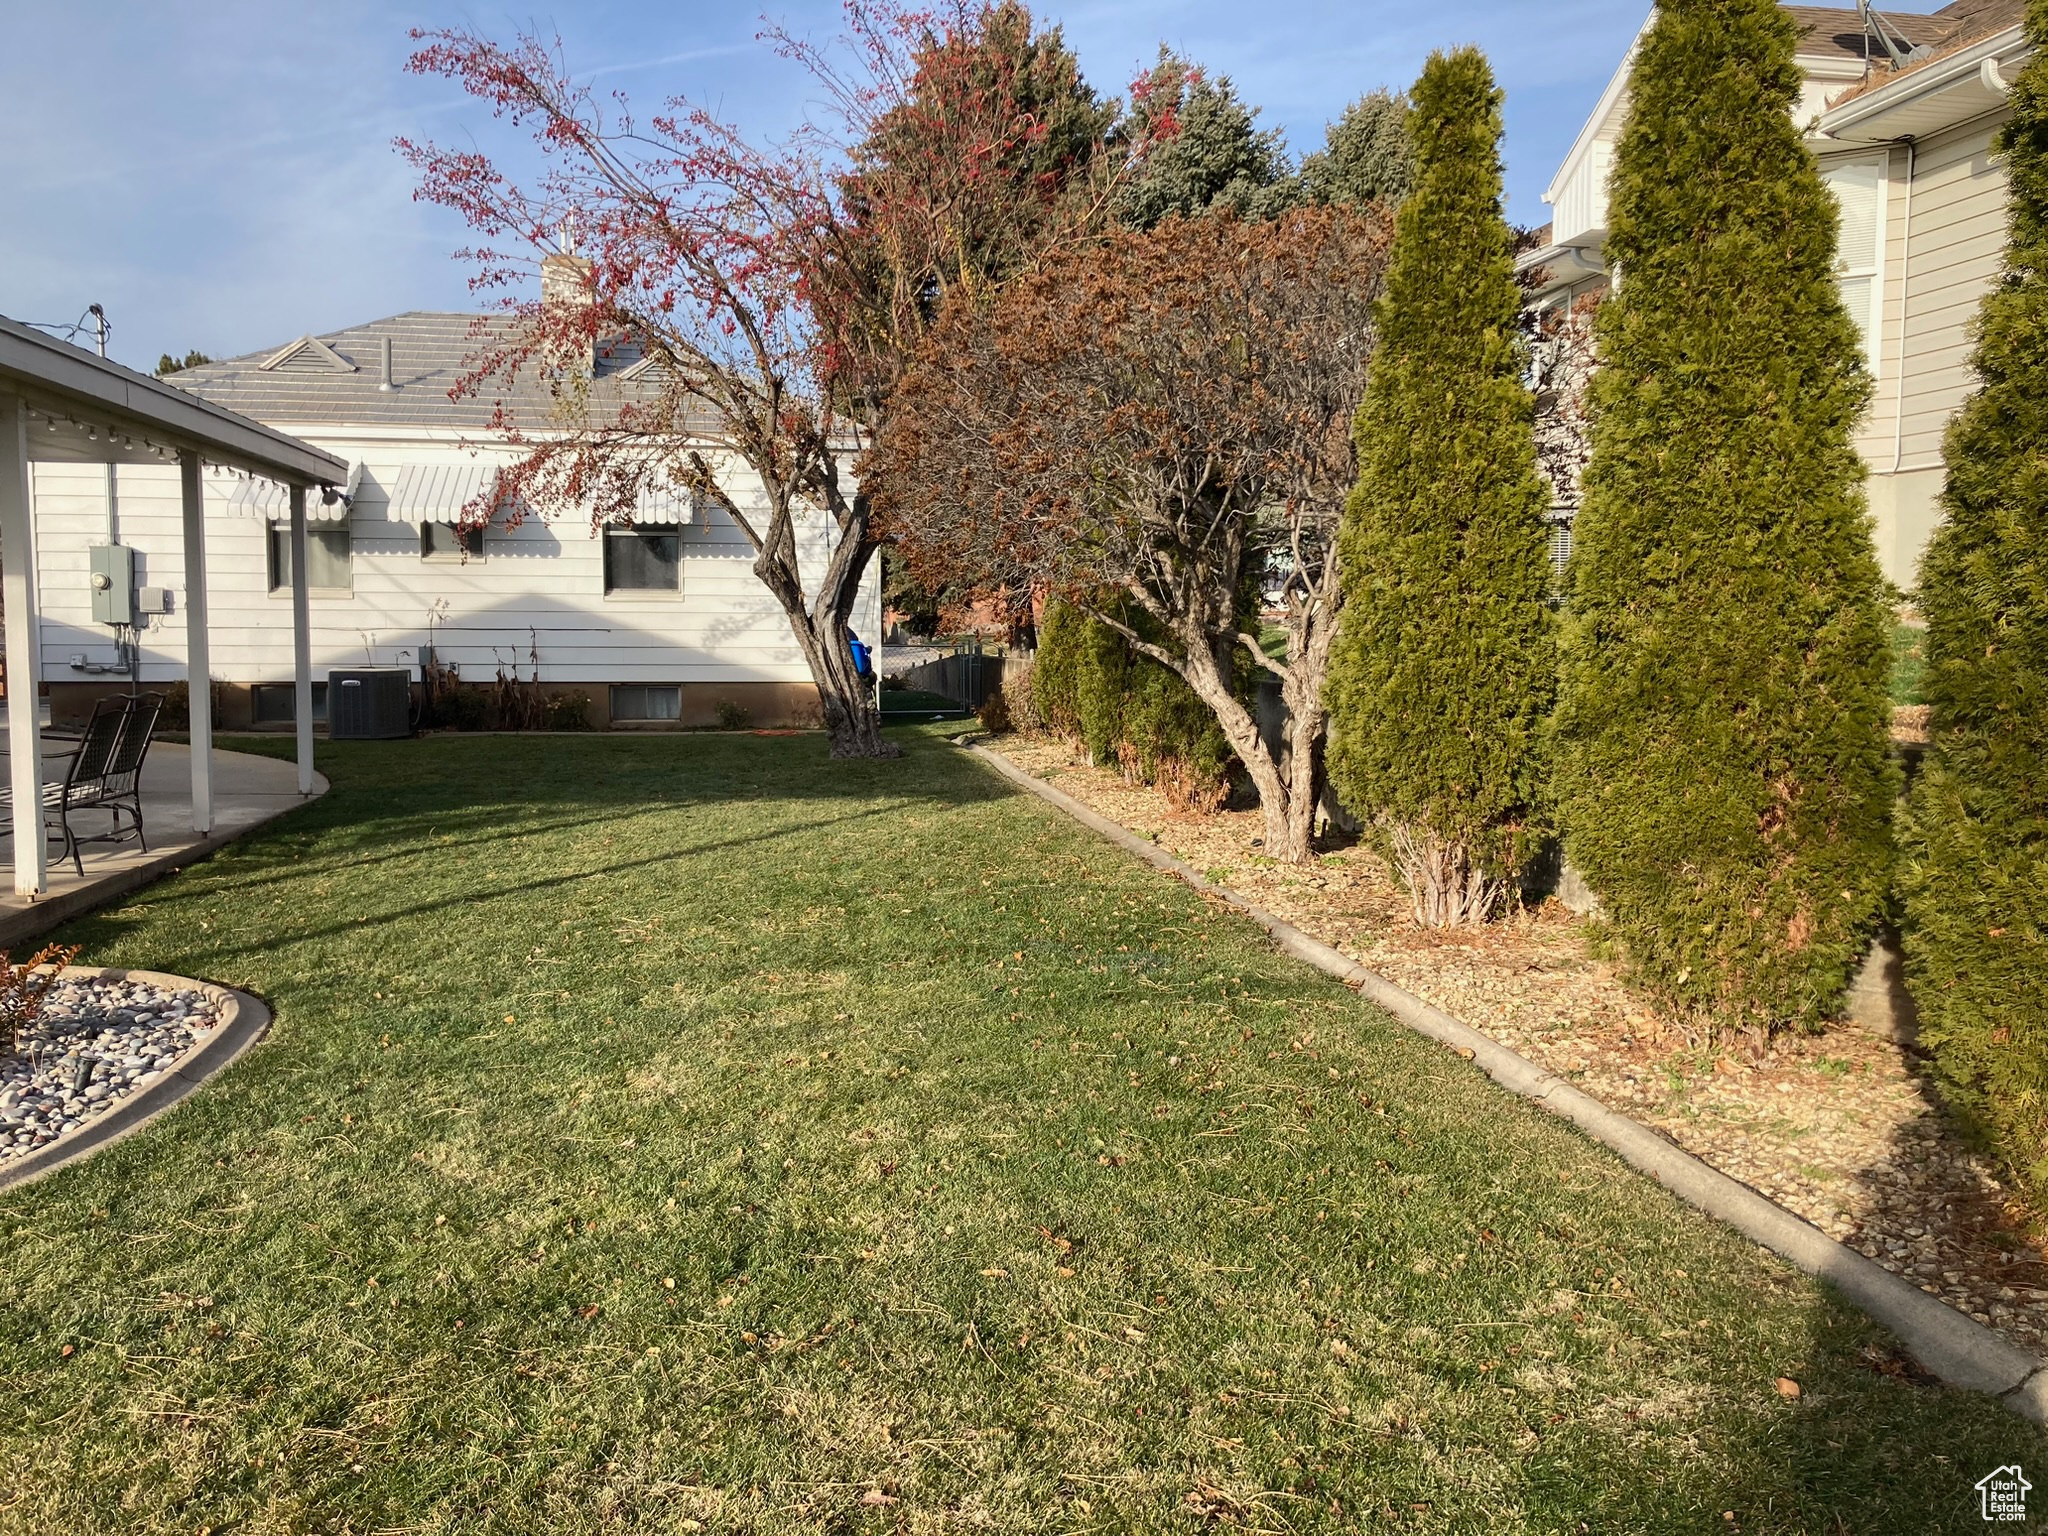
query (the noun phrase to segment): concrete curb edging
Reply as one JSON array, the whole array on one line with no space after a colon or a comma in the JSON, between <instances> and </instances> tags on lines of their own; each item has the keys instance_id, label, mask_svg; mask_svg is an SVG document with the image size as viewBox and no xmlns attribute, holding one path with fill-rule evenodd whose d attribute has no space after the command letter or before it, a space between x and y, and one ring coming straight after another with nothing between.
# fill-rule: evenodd
<instances>
[{"instance_id":1,"label":"concrete curb edging","mask_svg":"<svg viewBox=\"0 0 2048 1536\"><path fill-rule=\"evenodd\" d=\"M195 1089L230 1066L265 1034L273 1017L267 1005L251 994L205 981L146 970L68 966L59 973L64 977L116 981L135 980L147 985L202 992L215 1002L221 1020L217 1027L173 1068L108 1114L26 1156L0 1167L0 1193L25 1184L89 1155L137 1131L191 1094Z\"/></svg>"},{"instance_id":2,"label":"concrete curb edging","mask_svg":"<svg viewBox=\"0 0 2048 1536\"><path fill-rule=\"evenodd\" d=\"M1257 922L1283 951L1345 982L1402 1023L1470 1060L1505 1088L1566 1119L1691 1205L1829 1284L1899 1338L1923 1368L1951 1386L1991 1395L2028 1420L2048 1424L2048 1363L1933 1297L1779 1205L1458 1019L1434 1007L1225 887L1215 885L1191 866L1025 771L992 748L960 742L1003 775L1139 857L1227 904Z\"/></svg>"}]
</instances>

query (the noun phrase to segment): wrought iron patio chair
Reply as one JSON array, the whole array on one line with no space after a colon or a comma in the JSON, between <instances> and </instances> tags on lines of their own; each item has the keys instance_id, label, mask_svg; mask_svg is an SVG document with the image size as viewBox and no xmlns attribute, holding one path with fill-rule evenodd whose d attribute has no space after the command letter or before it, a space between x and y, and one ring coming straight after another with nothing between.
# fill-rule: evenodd
<instances>
[{"instance_id":1,"label":"wrought iron patio chair","mask_svg":"<svg viewBox=\"0 0 2048 1536\"><path fill-rule=\"evenodd\" d=\"M140 776L164 701L160 693L97 700L76 748L68 757L62 780L46 783L42 791L45 827L62 835L64 856L70 857L79 876L83 875L81 843L136 841L144 852L148 850L139 793ZM74 812L90 809L107 811L112 822L109 832L81 837L70 822ZM11 805L11 791L0 791L0 805Z\"/></svg>"}]
</instances>

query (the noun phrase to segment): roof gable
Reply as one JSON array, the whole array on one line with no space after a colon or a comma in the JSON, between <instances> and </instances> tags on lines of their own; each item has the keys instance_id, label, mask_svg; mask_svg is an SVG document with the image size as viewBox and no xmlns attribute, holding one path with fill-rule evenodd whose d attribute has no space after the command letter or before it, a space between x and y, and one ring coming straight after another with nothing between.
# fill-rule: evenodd
<instances>
[{"instance_id":1,"label":"roof gable","mask_svg":"<svg viewBox=\"0 0 2048 1536\"><path fill-rule=\"evenodd\" d=\"M257 366L262 372L320 373L324 372L353 373L357 371L356 365L317 337L307 334L274 353Z\"/></svg>"}]
</instances>

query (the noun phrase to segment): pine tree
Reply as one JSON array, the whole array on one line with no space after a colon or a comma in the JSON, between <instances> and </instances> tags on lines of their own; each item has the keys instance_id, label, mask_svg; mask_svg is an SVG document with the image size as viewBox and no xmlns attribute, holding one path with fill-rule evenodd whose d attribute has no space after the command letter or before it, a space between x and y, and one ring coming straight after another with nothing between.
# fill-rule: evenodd
<instances>
[{"instance_id":1,"label":"pine tree","mask_svg":"<svg viewBox=\"0 0 2048 1536\"><path fill-rule=\"evenodd\" d=\"M1592 450L1569 582L1558 719L1559 809L1567 853L1600 895L1634 980L1679 1017L1728 1029L1817 1022L1835 1006L1886 901L1894 775L1887 741L1888 630L1852 435L1871 391L1855 328L1834 285L1838 212L1791 117L1799 85L1794 24L1772 0L1662 0L1634 67L1631 110L1611 175L1608 255L1621 277L1598 319L1602 366L1593 386Z\"/></svg>"},{"instance_id":2,"label":"pine tree","mask_svg":"<svg viewBox=\"0 0 2048 1536\"><path fill-rule=\"evenodd\" d=\"M1303 157L1301 175L1306 199L1319 203L1352 203L1381 202L1395 207L1406 197L1414 182L1414 155L1408 139L1409 102L1405 98L1380 88L1355 101L1326 131L1326 147Z\"/></svg>"},{"instance_id":3,"label":"pine tree","mask_svg":"<svg viewBox=\"0 0 2048 1536\"><path fill-rule=\"evenodd\" d=\"M1164 47L1150 77L1151 91L1144 106L1134 116L1134 126L1146 126L1169 107L1177 114L1178 132L1154 148L1118 202L1118 216L1129 226L1146 230L1171 215L1193 216L1225 209L1246 217L1271 218L1300 199L1280 132L1256 128L1257 109L1244 104L1228 77L1209 77Z\"/></svg>"},{"instance_id":4,"label":"pine tree","mask_svg":"<svg viewBox=\"0 0 2048 1536\"><path fill-rule=\"evenodd\" d=\"M1349 807L1381 825L1424 923L1483 921L1513 889L1530 847L1541 775L1538 737L1555 689L1553 618L1547 604L1546 492L1536 473L1531 397L1523 381L1512 236L1502 214L1501 96L1483 53L1465 49L1432 56L1414 90L1415 185L1399 214L1387 289L1379 307L1380 344L1356 426L1361 473L1339 536L1346 606L1329 677L1332 781Z\"/></svg>"},{"instance_id":5,"label":"pine tree","mask_svg":"<svg viewBox=\"0 0 2048 1536\"><path fill-rule=\"evenodd\" d=\"M1919 597L1927 622L1925 695L1932 707L1931 748L1910 800L1904 878L1906 960L1928 1047L1953 1102L1988 1132L2031 1189L2048 1192L2048 0L2031 0L2026 28L2038 52L2015 81L2000 144L2011 185L2010 238L2001 282L1984 301L1975 365L1982 386L1949 429L1944 521L1924 558Z\"/></svg>"}]
</instances>

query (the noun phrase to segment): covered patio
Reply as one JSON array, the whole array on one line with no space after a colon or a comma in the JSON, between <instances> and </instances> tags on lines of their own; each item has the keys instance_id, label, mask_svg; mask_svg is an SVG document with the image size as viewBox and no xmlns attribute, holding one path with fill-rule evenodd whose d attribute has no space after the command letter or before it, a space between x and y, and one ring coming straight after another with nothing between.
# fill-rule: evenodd
<instances>
[{"instance_id":1,"label":"covered patio","mask_svg":"<svg viewBox=\"0 0 2048 1536\"><path fill-rule=\"evenodd\" d=\"M0 903L0 940L27 933L154 876L160 865L196 856L323 788L314 771L307 538L309 498L333 500L348 483L349 465L288 435L0 316L0 595L4 595L7 692L5 759L11 818L12 899ZM45 826L47 786L62 783L67 743L50 735L37 702L43 675L36 515L32 463L178 465L185 581L172 607L182 623L189 697L189 748L153 747L139 788L152 854L130 844L88 844L83 878L69 868L53 872ZM289 526L297 744L296 765L214 751L209 662L204 471L209 464L273 485ZM109 577L96 567L91 583L104 591Z\"/></svg>"}]
</instances>

